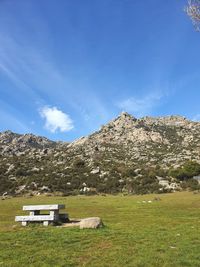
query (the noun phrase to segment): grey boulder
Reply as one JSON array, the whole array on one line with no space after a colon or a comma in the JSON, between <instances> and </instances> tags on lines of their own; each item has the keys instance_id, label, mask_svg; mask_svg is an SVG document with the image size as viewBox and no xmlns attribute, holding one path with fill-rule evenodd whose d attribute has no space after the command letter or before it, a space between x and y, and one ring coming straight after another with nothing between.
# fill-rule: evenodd
<instances>
[{"instance_id":1,"label":"grey boulder","mask_svg":"<svg viewBox=\"0 0 200 267\"><path fill-rule=\"evenodd\" d=\"M101 219L102 218L96 217L89 217L91 218L86 218L81 220L80 223L80 229L90 228L92 229L96 229L102 227L103 227L103 223Z\"/></svg>"}]
</instances>

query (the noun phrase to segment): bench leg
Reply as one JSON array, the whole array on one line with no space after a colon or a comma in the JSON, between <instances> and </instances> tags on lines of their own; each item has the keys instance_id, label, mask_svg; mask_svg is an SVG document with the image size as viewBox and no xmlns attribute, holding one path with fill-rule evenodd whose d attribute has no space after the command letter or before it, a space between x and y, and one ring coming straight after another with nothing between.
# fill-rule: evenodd
<instances>
[{"instance_id":1,"label":"bench leg","mask_svg":"<svg viewBox=\"0 0 200 267\"><path fill-rule=\"evenodd\" d=\"M27 226L27 222L25 221L23 221L22 224L22 226Z\"/></svg>"},{"instance_id":2,"label":"bench leg","mask_svg":"<svg viewBox=\"0 0 200 267\"><path fill-rule=\"evenodd\" d=\"M30 216L40 215L40 211L36 210L37 211L30 211L30 215L29 213Z\"/></svg>"},{"instance_id":3,"label":"bench leg","mask_svg":"<svg viewBox=\"0 0 200 267\"><path fill-rule=\"evenodd\" d=\"M49 225L49 221L44 221L43 224L44 226L48 226Z\"/></svg>"}]
</instances>

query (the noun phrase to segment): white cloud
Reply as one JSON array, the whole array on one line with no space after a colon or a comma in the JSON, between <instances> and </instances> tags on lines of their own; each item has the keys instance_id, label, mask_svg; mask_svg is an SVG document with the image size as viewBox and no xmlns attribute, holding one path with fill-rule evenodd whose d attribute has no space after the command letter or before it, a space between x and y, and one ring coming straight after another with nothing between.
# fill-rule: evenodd
<instances>
[{"instance_id":1,"label":"white cloud","mask_svg":"<svg viewBox=\"0 0 200 267\"><path fill-rule=\"evenodd\" d=\"M117 103L117 106L124 111L134 113L134 115L141 116L147 115L147 113L151 112L154 107L158 105L163 95L161 92L156 92L158 93L153 93L146 96L142 98L131 97L121 101L122 102Z\"/></svg>"},{"instance_id":2,"label":"white cloud","mask_svg":"<svg viewBox=\"0 0 200 267\"><path fill-rule=\"evenodd\" d=\"M57 131L59 131L64 132L69 131L74 128L73 122L68 114L67 114L60 110L56 107L51 107L45 106L40 110L39 114L40 112L41 117L45 119L45 128L53 133L54 133Z\"/></svg>"}]
</instances>

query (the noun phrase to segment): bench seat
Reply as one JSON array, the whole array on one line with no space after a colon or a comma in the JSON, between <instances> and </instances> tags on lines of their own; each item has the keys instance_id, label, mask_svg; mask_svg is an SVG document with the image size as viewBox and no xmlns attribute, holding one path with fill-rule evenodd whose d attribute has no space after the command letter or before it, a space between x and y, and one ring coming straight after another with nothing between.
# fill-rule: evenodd
<instances>
[{"instance_id":1,"label":"bench seat","mask_svg":"<svg viewBox=\"0 0 200 267\"><path fill-rule=\"evenodd\" d=\"M68 214L64 213L63 214L53 215L31 215L17 216L15 217L15 221L18 222L42 222L46 221L51 222L59 222L57 221L66 222L68 219Z\"/></svg>"},{"instance_id":2,"label":"bench seat","mask_svg":"<svg viewBox=\"0 0 200 267\"><path fill-rule=\"evenodd\" d=\"M40 210L38 211L43 210L55 210L64 209L65 207L65 205L61 204L53 204L49 205L35 205L23 206L23 210L26 211L33 211Z\"/></svg>"},{"instance_id":3,"label":"bench seat","mask_svg":"<svg viewBox=\"0 0 200 267\"><path fill-rule=\"evenodd\" d=\"M34 222L32 221L55 221L59 219L54 217L56 216L46 215L38 215L32 216L28 215L26 216L17 216L15 217L15 221L21 222L25 221L29 222L30 221Z\"/></svg>"}]
</instances>

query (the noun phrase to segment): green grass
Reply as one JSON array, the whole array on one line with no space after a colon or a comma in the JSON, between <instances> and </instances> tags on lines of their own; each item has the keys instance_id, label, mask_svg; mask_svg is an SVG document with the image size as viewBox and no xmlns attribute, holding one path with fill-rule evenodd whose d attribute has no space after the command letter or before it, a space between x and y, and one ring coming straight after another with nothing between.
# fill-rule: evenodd
<instances>
[{"instance_id":1,"label":"green grass","mask_svg":"<svg viewBox=\"0 0 200 267\"><path fill-rule=\"evenodd\" d=\"M155 201L151 203L137 203L143 200L153 200L156 195L134 196L97 196L87 197L83 196L75 197L52 197L14 198L0 201L0 266L7 267L11 266L15 267L22 266L59 266L68 267L73 266L110 267L125 266L132 267L136 266L140 267L144 267L148 266L157 267L161 266L168 267L200 266L200 194L196 194L186 192L170 194L160 195L161 201ZM103 220L106 226L105 228L96 230L80 230L77 228L59 228L51 226L46 228L39 225L33 225L24 228L14 222L14 216L24 213L21 211L22 205L34 204L63 203L66 205L66 209L72 218L80 218L94 216L100 216Z\"/></svg>"}]
</instances>

